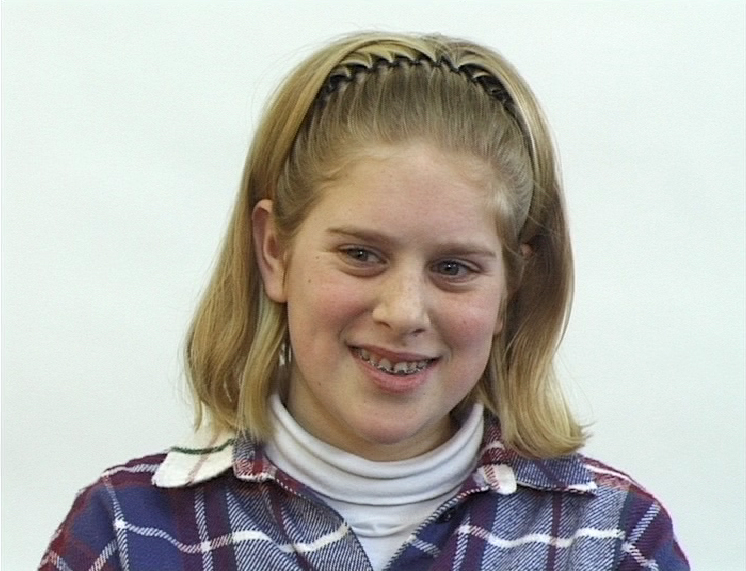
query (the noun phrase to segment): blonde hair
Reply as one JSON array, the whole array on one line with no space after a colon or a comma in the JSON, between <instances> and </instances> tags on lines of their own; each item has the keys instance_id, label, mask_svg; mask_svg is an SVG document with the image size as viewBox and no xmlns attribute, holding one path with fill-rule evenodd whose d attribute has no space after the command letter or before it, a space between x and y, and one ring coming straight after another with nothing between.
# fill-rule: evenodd
<instances>
[{"instance_id":1,"label":"blonde hair","mask_svg":"<svg viewBox=\"0 0 746 571\"><path fill-rule=\"evenodd\" d=\"M339 39L308 57L284 80L265 113L248 154L241 187L217 265L188 333L186 352L188 377L197 407L197 425L207 412L214 426L244 431L260 441L272 434L267 399L279 386L281 365L291 359L285 306L271 301L264 293L252 240L251 214L259 199L273 200L273 218L282 240L291 240L319 196L319 189L339 171L341 165L372 144L402 144L423 140L448 152L475 157L490 166L495 179L496 226L503 245L510 295L505 304L504 328L493 344L488 366L468 400L479 399L500 421L505 445L526 456L549 457L571 453L583 445L584 433L571 415L553 371L553 357L565 328L572 292L572 261L560 182L550 133L540 107L528 86L509 63L497 53L476 44L444 37L362 32Z\"/></svg>"}]
</instances>

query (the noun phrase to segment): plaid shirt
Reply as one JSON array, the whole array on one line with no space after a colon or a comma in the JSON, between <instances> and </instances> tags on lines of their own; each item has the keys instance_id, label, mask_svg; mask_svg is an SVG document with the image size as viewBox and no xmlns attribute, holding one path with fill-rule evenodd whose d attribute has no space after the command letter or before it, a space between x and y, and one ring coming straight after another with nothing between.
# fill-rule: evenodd
<instances>
[{"instance_id":1,"label":"plaid shirt","mask_svg":"<svg viewBox=\"0 0 746 571\"><path fill-rule=\"evenodd\" d=\"M68 517L58 528L39 568L44 571L183 570L187 571L290 570L371 570L370 562L355 535L340 515L321 501L310 489L277 469L254 442L228 434L210 438L199 432L189 447L174 447L170 452L141 458L107 470L97 482L78 493ZM387 571L454 570L586 571L689 570L689 566L674 537L671 520L657 500L622 473L581 455L545 460L528 460L502 446L498 422L489 418L477 467L454 498L441 505L401 547L386 567Z\"/></svg>"}]
</instances>

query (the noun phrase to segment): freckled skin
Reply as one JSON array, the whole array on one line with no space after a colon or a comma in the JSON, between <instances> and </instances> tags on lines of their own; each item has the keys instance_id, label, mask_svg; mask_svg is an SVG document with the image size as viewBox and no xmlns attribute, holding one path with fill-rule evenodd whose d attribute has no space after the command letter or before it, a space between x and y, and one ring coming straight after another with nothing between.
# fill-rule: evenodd
<instances>
[{"instance_id":1,"label":"freckled skin","mask_svg":"<svg viewBox=\"0 0 746 571\"><path fill-rule=\"evenodd\" d=\"M504 268L493 216L487 205L487 186L473 173L488 170L470 158L445 154L429 146L423 144L378 148L350 165L343 176L327 187L301 226L293 244L289 264L278 253L274 264L262 265L266 291L276 301L287 303L293 362L287 406L297 421L315 436L335 446L373 460L395 460L416 456L440 445L453 434L449 413L470 391L484 372L494 336L501 330L500 307L505 291ZM359 357L360 346L391 362L429 359L427 368L407 376L387 375Z\"/></svg>"}]
</instances>

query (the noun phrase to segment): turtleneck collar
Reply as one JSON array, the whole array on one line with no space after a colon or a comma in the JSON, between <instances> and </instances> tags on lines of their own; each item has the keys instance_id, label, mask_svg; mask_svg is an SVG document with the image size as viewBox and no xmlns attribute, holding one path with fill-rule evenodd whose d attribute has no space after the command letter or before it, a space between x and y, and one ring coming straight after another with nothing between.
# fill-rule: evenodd
<instances>
[{"instance_id":1,"label":"turtleneck collar","mask_svg":"<svg viewBox=\"0 0 746 571\"><path fill-rule=\"evenodd\" d=\"M454 436L439 447L420 456L400 461L378 462L365 459L334 447L316 438L303 429L293 418L282 403L278 395L274 395L269 402L275 420L276 434L266 446L266 456L282 470L307 485L325 498L369 505L402 505L422 502L453 493L474 470L483 433L483 407L480 403L474 406Z\"/></svg>"}]
</instances>

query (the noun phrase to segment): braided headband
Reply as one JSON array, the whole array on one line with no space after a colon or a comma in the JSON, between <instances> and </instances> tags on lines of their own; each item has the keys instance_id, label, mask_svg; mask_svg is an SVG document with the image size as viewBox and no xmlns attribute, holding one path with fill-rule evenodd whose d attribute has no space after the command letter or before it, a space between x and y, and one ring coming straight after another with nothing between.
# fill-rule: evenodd
<instances>
[{"instance_id":1,"label":"braided headband","mask_svg":"<svg viewBox=\"0 0 746 571\"><path fill-rule=\"evenodd\" d=\"M516 120L514 101L500 80L491 73L479 65L473 64L454 65L452 61L442 57L434 60L424 55L418 58L412 58L402 55L398 55L390 59L379 55L368 65L357 62L344 63L336 67L329 75L325 84L318 93L317 101L324 104L332 94L339 89L341 85L353 82L361 74L372 74L385 67L392 69L408 66L428 65L445 69L462 76L485 91L489 96L499 101Z\"/></svg>"}]
</instances>

